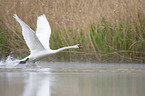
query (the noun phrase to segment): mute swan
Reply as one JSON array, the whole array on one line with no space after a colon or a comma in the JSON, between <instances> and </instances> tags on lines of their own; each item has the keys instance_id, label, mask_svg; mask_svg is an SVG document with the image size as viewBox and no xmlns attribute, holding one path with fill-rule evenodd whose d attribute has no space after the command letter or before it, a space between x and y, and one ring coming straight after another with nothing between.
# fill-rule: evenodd
<instances>
[{"instance_id":1,"label":"mute swan","mask_svg":"<svg viewBox=\"0 0 145 96\"><path fill-rule=\"evenodd\" d=\"M49 41L51 33L51 29L46 17L45 14L42 15L38 17L37 22L36 34L26 23L24 23L15 13L13 17L18 21L22 28L22 33L25 41L30 51L30 55L21 60L20 60L19 64L23 64L27 62L28 61L35 63L35 62L52 54L54 54L66 49L77 48L82 48L84 47L79 44L72 46L71 46L60 48L56 50L54 50L50 49L49 45Z\"/></svg>"}]
</instances>

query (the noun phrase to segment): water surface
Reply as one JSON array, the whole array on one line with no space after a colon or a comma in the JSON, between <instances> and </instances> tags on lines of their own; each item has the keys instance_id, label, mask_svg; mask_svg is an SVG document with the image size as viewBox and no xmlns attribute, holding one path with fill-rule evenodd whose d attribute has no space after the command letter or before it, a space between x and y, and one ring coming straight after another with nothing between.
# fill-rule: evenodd
<instances>
[{"instance_id":1,"label":"water surface","mask_svg":"<svg viewBox=\"0 0 145 96\"><path fill-rule=\"evenodd\" d=\"M51 62L38 62L38 65L42 66L40 67L35 67L23 65L18 66L14 67L0 66L0 96L145 96L145 82L144 84L145 78L145 65L139 64L102 64L80 63L71 63Z\"/></svg>"}]
</instances>

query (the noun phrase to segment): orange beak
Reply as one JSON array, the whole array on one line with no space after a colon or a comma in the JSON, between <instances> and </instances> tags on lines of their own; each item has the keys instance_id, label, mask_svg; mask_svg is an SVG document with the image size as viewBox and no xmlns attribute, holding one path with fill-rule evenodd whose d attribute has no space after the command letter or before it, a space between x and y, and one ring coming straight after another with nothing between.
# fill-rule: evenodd
<instances>
[{"instance_id":1,"label":"orange beak","mask_svg":"<svg viewBox=\"0 0 145 96\"><path fill-rule=\"evenodd\" d=\"M79 48L80 49L84 48L84 47L80 45Z\"/></svg>"}]
</instances>

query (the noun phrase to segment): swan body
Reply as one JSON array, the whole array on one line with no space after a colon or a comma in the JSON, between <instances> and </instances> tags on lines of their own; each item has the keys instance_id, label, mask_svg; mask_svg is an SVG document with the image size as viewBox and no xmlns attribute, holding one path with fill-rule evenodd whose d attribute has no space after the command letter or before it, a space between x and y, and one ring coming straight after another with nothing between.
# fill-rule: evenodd
<instances>
[{"instance_id":1,"label":"swan body","mask_svg":"<svg viewBox=\"0 0 145 96\"><path fill-rule=\"evenodd\" d=\"M51 29L48 21L47 20L46 16L44 14L38 17L37 22L36 34L26 23L24 23L15 13L13 17L18 21L22 28L22 34L27 45L30 51L30 55L21 60L20 60L19 64L23 64L27 62L28 61L35 63L37 61L44 58L49 56L50 55L55 54L61 51L66 49L77 48L82 48L84 47L79 44L72 46L65 47L54 50L50 49L49 42L50 37L51 33Z\"/></svg>"}]
</instances>

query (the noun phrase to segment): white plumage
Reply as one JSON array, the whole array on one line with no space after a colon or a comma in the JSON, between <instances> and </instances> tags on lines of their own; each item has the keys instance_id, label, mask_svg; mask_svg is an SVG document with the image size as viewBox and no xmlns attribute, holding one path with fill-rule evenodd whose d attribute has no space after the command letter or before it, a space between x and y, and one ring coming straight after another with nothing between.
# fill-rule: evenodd
<instances>
[{"instance_id":1,"label":"white plumage","mask_svg":"<svg viewBox=\"0 0 145 96\"><path fill-rule=\"evenodd\" d=\"M45 49L50 50L51 50L49 46L49 40L51 33L51 29L48 21L47 20L46 16L44 14L40 16L39 16L37 20L37 25L36 34L39 39L44 47Z\"/></svg>"},{"instance_id":2,"label":"white plumage","mask_svg":"<svg viewBox=\"0 0 145 96\"><path fill-rule=\"evenodd\" d=\"M27 61L35 62L39 60L52 54L54 54L66 49L75 48L82 48L84 47L79 44L72 46L71 46L60 48L56 50L54 50L50 49L49 42L50 37L51 33L51 29L48 21L47 20L46 16L44 14L38 17L37 22L37 26L36 33L25 23L24 23L15 13L13 17L20 23L20 24L22 28L22 33L25 41L30 51L30 55L23 59L18 63L22 63L21 64L28 62Z\"/></svg>"}]
</instances>

